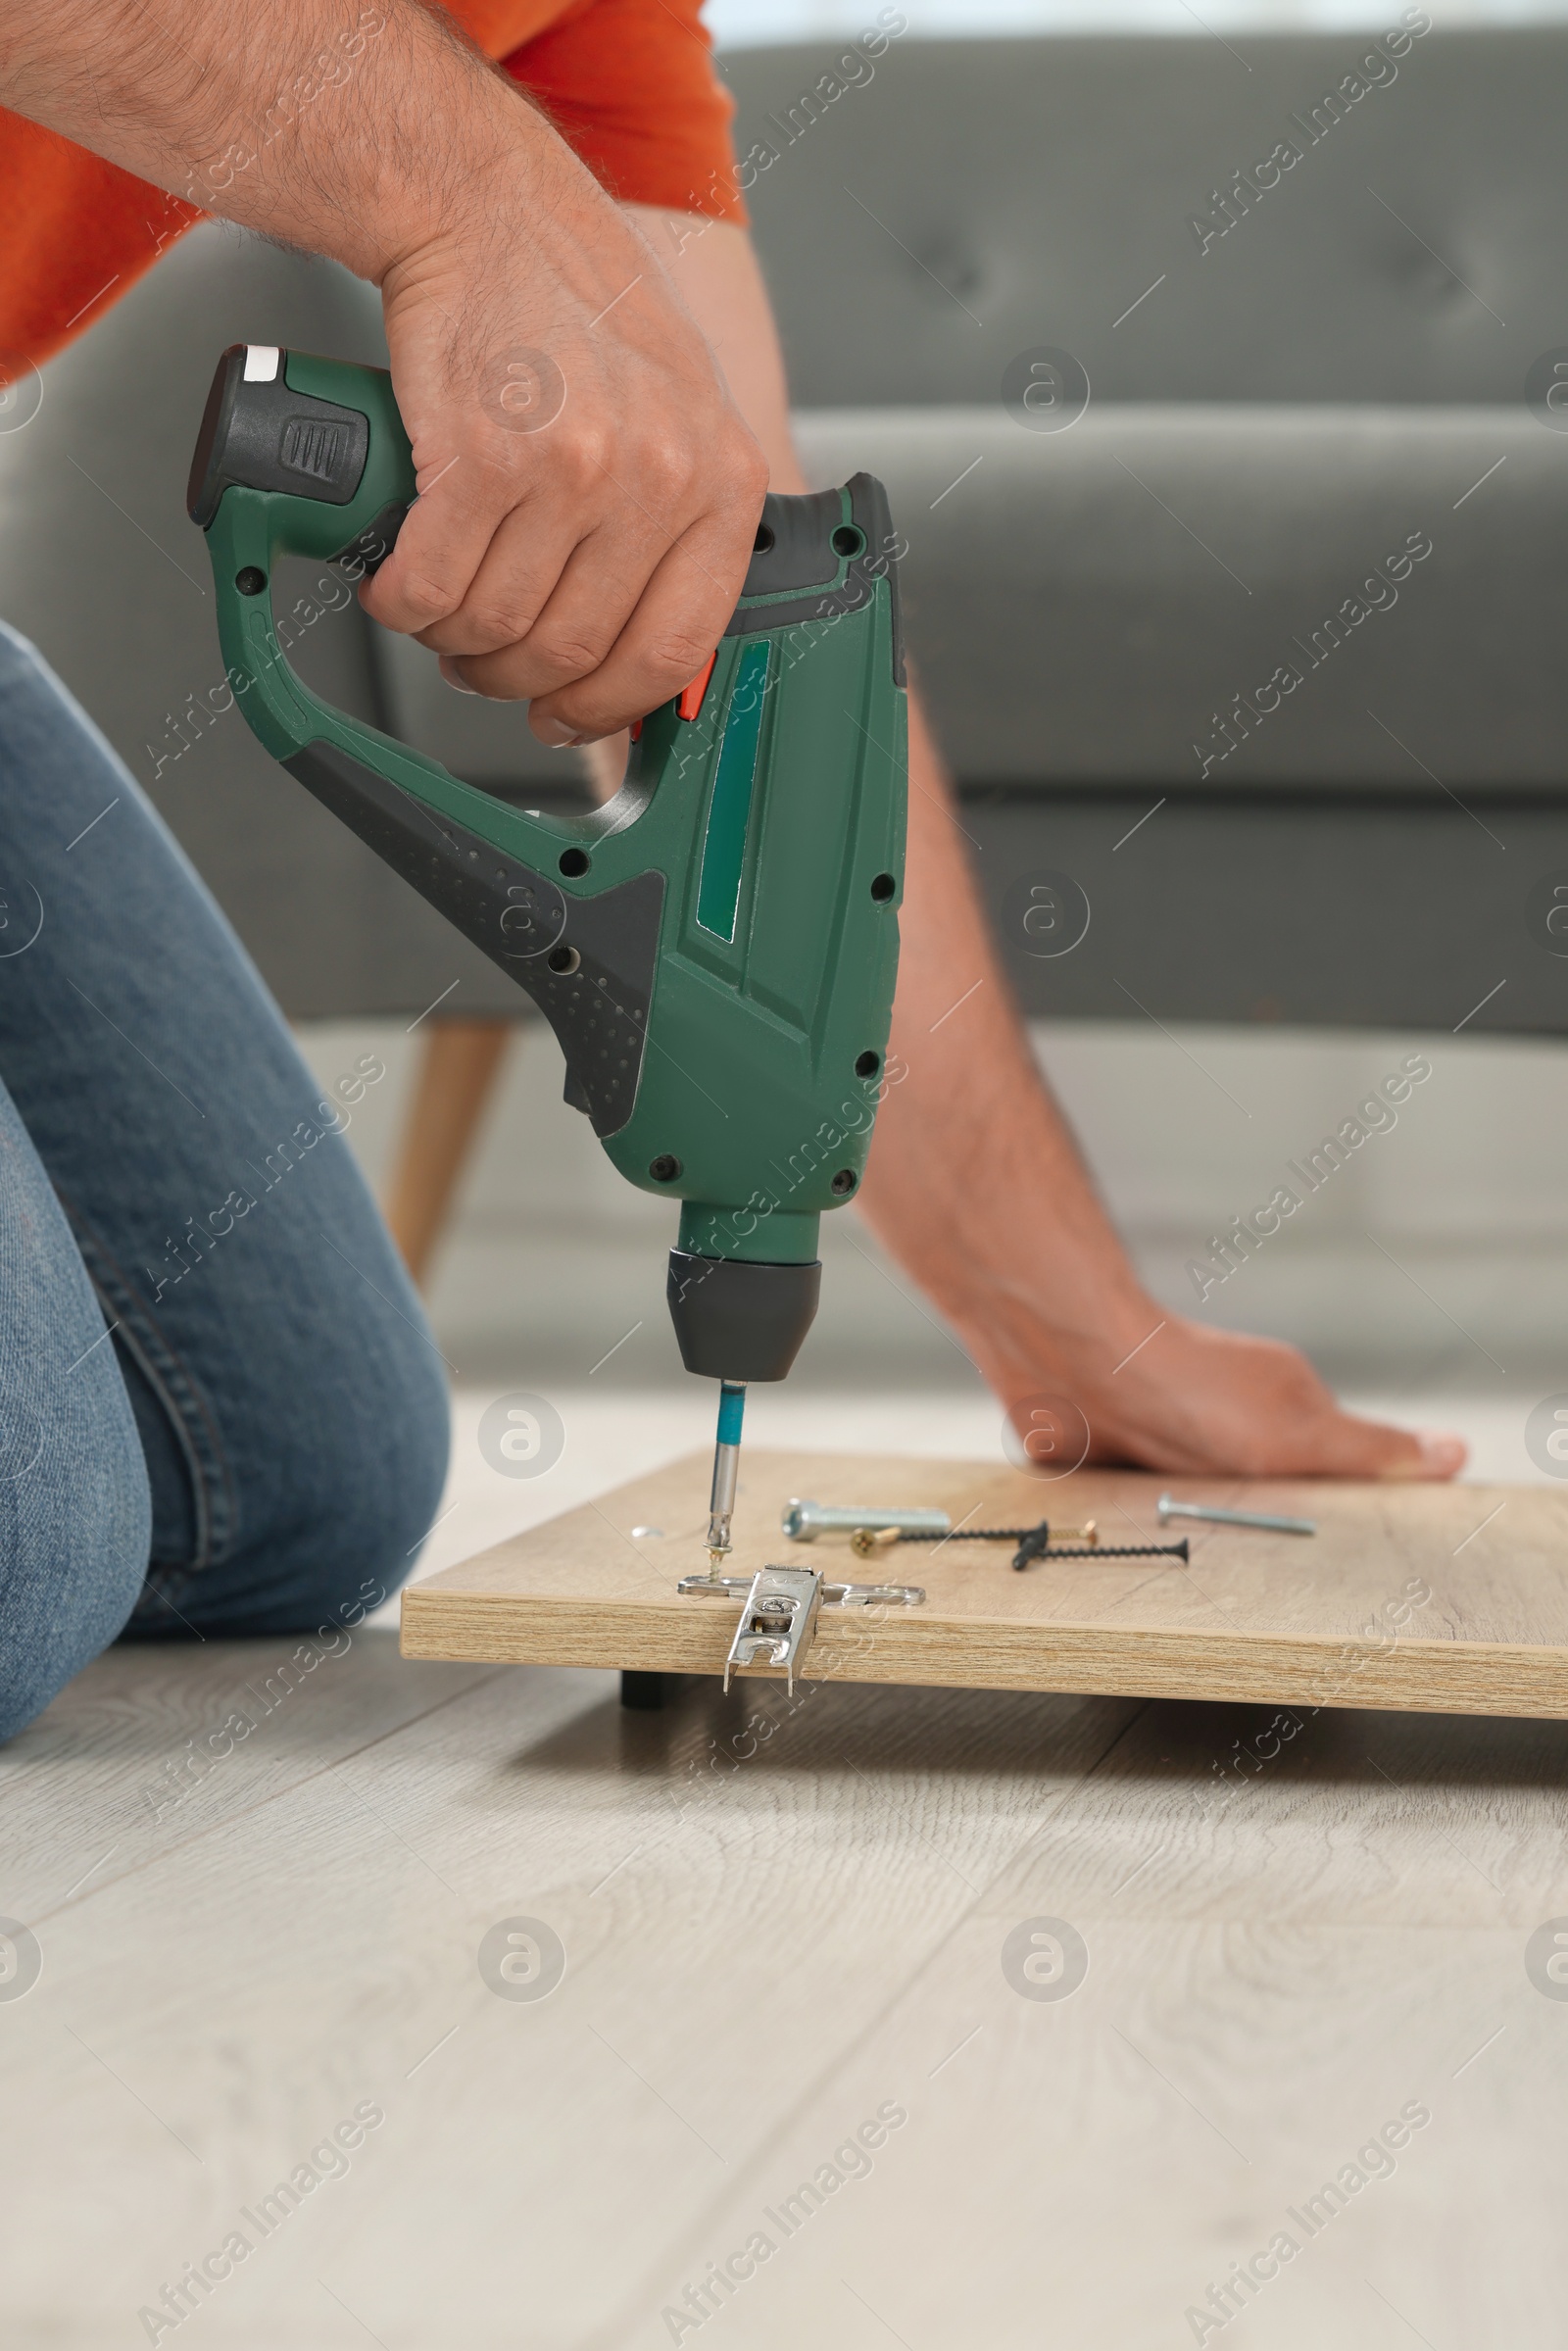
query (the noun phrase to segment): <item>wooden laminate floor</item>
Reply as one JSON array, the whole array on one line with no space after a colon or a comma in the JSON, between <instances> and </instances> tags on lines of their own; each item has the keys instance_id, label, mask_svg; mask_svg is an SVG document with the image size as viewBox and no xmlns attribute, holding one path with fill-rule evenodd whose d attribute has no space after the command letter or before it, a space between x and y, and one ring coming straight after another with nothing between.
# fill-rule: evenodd
<instances>
[{"instance_id":1,"label":"wooden laminate floor","mask_svg":"<svg viewBox=\"0 0 1568 2351\"><path fill-rule=\"evenodd\" d=\"M9 2351L96 2351L147 2341L237 2351L635 2351L676 2341L728 2351L1143 2351L1222 2338L1256 2351L1520 2351L1560 2342L1568 2284L1568 1987L1545 1923L1568 1914L1568 1736L1552 1723L1326 1711L1288 1737L1271 1708L870 1687L690 1684L664 1715L628 1715L604 1673L407 1661L375 1627L285 1688L286 1642L111 1652L0 1758L5 1912L37 1938L38 1981L25 1936L0 1947L0 2336ZM237 1713L255 1728L198 1776L179 1760Z\"/></svg>"}]
</instances>

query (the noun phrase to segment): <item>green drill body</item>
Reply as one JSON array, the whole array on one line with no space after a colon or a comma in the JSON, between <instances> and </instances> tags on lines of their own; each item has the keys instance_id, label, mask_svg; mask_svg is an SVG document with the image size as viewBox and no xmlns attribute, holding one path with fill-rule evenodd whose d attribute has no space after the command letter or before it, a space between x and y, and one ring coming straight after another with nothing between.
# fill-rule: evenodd
<instances>
[{"instance_id":1,"label":"green drill body","mask_svg":"<svg viewBox=\"0 0 1568 2351\"><path fill-rule=\"evenodd\" d=\"M237 702L262 744L525 989L551 1023L566 1058L566 1091L628 1182L681 1201L670 1278L670 1305L688 1367L735 1384L784 1376L815 1310L818 1217L858 1189L882 1088L896 971L905 841L906 728L892 533L882 489L867 476L813 498L769 498L745 591L704 689L662 705L641 723L620 793L596 812L549 816L514 807L317 697L288 665L272 602L273 565L285 554L374 568L416 494L411 450L385 371L292 353L238 346L220 365L192 469L190 511L207 531L224 662Z\"/></svg>"}]
</instances>

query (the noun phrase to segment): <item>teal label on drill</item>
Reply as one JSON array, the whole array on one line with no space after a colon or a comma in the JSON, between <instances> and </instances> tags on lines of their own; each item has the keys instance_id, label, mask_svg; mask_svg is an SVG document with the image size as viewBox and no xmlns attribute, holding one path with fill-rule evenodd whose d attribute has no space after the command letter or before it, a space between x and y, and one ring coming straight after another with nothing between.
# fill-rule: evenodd
<instances>
[{"instance_id":1,"label":"teal label on drill","mask_svg":"<svg viewBox=\"0 0 1568 2351\"><path fill-rule=\"evenodd\" d=\"M736 669L710 807L698 891L697 921L702 928L729 943L734 939L771 647L764 638L746 643Z\"/></svg>"}]
</instances>

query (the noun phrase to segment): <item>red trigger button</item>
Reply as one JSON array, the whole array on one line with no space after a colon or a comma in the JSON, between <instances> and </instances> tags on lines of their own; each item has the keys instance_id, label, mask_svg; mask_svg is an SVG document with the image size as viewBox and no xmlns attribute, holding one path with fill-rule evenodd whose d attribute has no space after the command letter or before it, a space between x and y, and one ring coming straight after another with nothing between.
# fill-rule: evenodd
<instances>
[{"instance_id":1,"label":"red trigger button","mask_svg":"<svg viewBox=\"0 0 1568 2351\"><path fill-rule=\"evenodd\" d=\"M640 717L631 723L629 730L629 740L634 743L639 740L644 724L644 719Z\"/></svg>"},{"instance_id":2,"label":"red trigger button","mask_svg":"<svg viewBox=\"0 0 1568 2351\"><path fill-rule=\"evenodd\" d=\"M704 667L683 690L677 702L677 716L684 721L694 721L700 713L705 694L716 661L716 647Z\"/></svg>"}]
</instances>

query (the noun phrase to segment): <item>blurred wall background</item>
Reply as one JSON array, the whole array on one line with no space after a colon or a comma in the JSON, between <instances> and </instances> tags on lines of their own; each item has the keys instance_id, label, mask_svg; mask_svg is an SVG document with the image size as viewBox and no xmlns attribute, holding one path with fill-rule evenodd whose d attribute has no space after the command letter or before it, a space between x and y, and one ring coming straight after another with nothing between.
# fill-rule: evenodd
<instances>
[{"instance_id":1,"label":"blurred wall background","mask_svg":"<svg viewBox=\"0 0 1568 2351\"><path fill-rule=\"evenodd\" d=\"M1117 28L1205 36L1250 26L1280 30L1316 31L1343 27L1377 29L1399 14L1368 0L1207 0L1200 12L1179 0L898 0L912 32L928 37L1064 31L1102 32ZM709 0L704 14L720 49L854 32L876 14L863 0ZM1560 22L1565 12L1560 0L1446 0L1436 15L1443 24Z\"/></svg>"},{"instance_id":2,"label":"blurred wall background","mask_svg":"<svg viewBox=\"0 0 1568 2351\"><path fill-rule=\"evenodd\" d=\"M1036 1049L1078 1129L1108 1203L1160 1301L1199 1318L1295 1340L1340 1384L1432 1400L1472 1396L1525 1411L1568 1377L1568 1048L1532 1042L1184 1028L1178 1034L1099 1022L1038 1025ZM664 1251L672 1236L668 1208L621 1184L581 1119L561 1102L561 1062L553 1041L537 1027L520 1035L436 1265L431 1297L440 1343L463 1382L684 1384L662 1298ZM973 1390L973 1371L851 1211L825 1222L823 1306L795 1379L822 1386ZM1200 1301L1184 1264L1233 1214L1245 1215L1408 1053L1428 1058L1433 1075L1259 1252ZM417 1037L382 1024L313 1024L303 1041L323 1081L373 1048L389 1074L365 1100L350 1137L373 1182L382 1180L414 1068Z\"/></svg>"}]
</instances>

